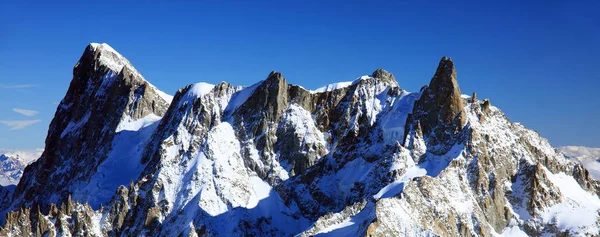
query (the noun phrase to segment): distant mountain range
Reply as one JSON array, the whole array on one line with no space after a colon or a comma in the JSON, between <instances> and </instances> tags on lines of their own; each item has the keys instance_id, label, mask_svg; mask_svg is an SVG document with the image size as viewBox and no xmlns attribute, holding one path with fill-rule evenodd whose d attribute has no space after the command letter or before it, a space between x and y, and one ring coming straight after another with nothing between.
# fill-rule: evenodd
<instances>
[{"instance_id":1,"label":"distant mountain range","mask_svg":"<svg viewBox=\"0 0 600 237\"><path fill-rule=\"evenodd\" d=\"M381 69L347 82L334 83L313 91L289 84L282 73L273 71L265 79L247 87L222 82L218 84L198 83L185 86L170 96L146 81L128 60L107 44L89 44L75 66L71 83L50 124L43 154L26 168L16 188L0 187L0 236L525 236L597 236L600 231L600 184L585 167L586 163L564 155L538 133L510 120L487 99L479 99L475 93L461 94L454 62L448 57L441 58L431 80L417 92L406 92L393 74Z\"/></svg>"},{"instance_id":2,"label":"distant mountain range","mask_svg":"<svg viewBox=\"0 0 600 237\"><path fill-rule=\"evenodd\" d=\"M16 185L21 177L24 169L27 165L39 158L42 152L42 149L34 150L22 150L0 149L0 185L3 186Z\"/></svg>"}]
</instances>

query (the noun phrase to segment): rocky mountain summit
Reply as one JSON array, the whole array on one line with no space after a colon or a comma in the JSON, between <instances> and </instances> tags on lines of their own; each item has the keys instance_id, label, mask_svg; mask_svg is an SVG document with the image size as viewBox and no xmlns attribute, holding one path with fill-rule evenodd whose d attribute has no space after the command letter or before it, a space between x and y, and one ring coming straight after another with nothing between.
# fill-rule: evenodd
<instances>
[{"instance_id":1,"label":"rocky mountain summit","mask_svg":"<svg viewBox=\"0 0 600 237\"><path fill-rule=\"evenodd\" d=\"M216 85L201 83L187 85L170 97L146 81L125 58L106 44L90 44L73 70L73 80L52 121L41 158L25 169L23 177L15 189L0 189L3 198L0 209L5 215L0 235L15 236L320 236L478 236L547 235L592 236L600 234L600 185L582 165L564 156L537 133L511 121L489 101L463 95L459 88L455 64L449 57L442 58L431 81L418 92L404 91L392 74L382 69L348 82L335 83L313 91L288 83L282 73L272 71L265 79L247 87L236 86L223 82Z\"/></svg>"}]
</instances>

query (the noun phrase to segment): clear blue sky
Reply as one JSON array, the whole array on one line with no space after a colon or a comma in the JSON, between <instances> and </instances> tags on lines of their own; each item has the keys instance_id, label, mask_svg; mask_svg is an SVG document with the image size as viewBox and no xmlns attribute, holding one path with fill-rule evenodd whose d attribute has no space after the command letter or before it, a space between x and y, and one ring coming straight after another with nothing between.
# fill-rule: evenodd
<instances>
[{"instance_id":1,"label":"clear blue sky","mask_svg":"<svg viewBox=\"0 0 600 237\"><path fill-rule=\"evenodd\" d=\"M452 57L457 68L459 83L464 94L476 91L480 98L490 98L493 105L500 107L510 118L540 132L554 145L582 145L600 147L600 95L600 65L600 1L558 1L477 1L461 3L445 1L425 3L391 1L343 1L323 3L312 1L184 1L176 3L157 3L150 1L140 4L133 1L76 1L59 4L42 3L27 1L0 1L0 122L0 148L42 148L50 121L71 80L72 68L89 42L106 42L129 59L145 78L171 95L179 88L194 82L216 83L224 81L239 85L249 85L266 77L271 70L281 71L289 82L311 88L338 81L348 81L382 67L394 73L400 85L410 91L415 91L429 82L441 57L445 55ZM19 130L10 130L6 121L41 120ZM40 111L32 117L14 112L14 108Z\"/></svg>"}]
</instances>

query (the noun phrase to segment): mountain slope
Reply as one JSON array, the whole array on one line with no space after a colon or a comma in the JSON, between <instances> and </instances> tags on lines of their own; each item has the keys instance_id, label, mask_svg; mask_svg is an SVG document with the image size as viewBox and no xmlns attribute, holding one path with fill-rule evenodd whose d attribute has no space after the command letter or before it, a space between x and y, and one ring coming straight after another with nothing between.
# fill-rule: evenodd
<instances>
[{"instance_id":1,"label":"mountain slope","mask_svg":"<svg viewBox=\"0 0 600 237\"><path fill-rule=\"evenodd\" d=\"M143 149L143 142L149 134L146 130L152 129L151 124L159 119L169 105L169 98L143 79L128 61L106 44L92 44L87 47L73 71L73 78L65 97L58 106L55 116L50 125L45 148L40 158L25 169L23 177L16 189L12 201L4 203L5 207L10 204L14 207L37 204L43 207L64 200L73 193L79 200L94 203L108 200L120 183L111 186L109 194L97 193L94 187L86 189L85 185L95 180L95 175L111 175L101 173L105 166L128 168L125 172L133 172L137 162L126 159L139 159L139 150ZM135 174L118 181L127 182L137 178ZM132 145L120 143L124 140L138 139ZM104 200L93 201L92 197L105 198ZM127 164L106 164L114 161Z\"/></svg>"},{"instance_id":2,"label":"mountain slope","mask_svg":"<svg viewBox=\"0 0 600 237\"><path fill-rule=\"evenodd\" d=\"M89 45L75 68L73 81L51 124L44 155L24 172L28 175L2 207L9 212L0 233L18 235L67 234L101 236L215 236L250 235L256 236L326 235L488 236L516 234L542 235L546 234L591 235L599 233L600 186L581 165L567 158L536 133L510 120L490 102L461 94L453 60L443 57L430 83L419 92L403 91L392 74L381 69L350 82L334 84L312 91L288 83L280 72L271 72L266 79L248 87L234 86L224 82L214 85L203 83L189 85L179 90L172 100L145 81L125 59L108 45Z\"/></svg>"},{"instance_id":3,"label":"mountain slope","mask_svg":"<svg viewBox=\"0 0 600 237\"><path fill-rule=\"evenodd\" d=\"M559 148L559 150L566 155L571 158L573 158L578 161L590 172L590 176L596 180L600 180L600 148L593 148L578 146L564 146Z\"/></svg>"}]
</instances>

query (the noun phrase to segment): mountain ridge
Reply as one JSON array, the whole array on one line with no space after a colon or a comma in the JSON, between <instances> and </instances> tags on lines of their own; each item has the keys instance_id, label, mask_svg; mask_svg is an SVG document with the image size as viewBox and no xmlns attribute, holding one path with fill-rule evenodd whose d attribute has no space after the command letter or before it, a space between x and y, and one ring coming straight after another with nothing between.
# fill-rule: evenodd
<instances>
[{"instance_id":1,"label":"mountain ridge","mask_svg":"<svg viewBox=\"0 0 600 237\"><path fill-rule=\"evenodd\" d=\"M313 91L288 83L281 73L273 71L263 80L249 87L234 86L224 82L214 85L203 83L191 84L181 89L170 99L146 81L127 60L106 44L90 44L73 71L73 81L50 126L44 155L25 170L26 175L14 191L5 191L11 198L1 203L2 211L8 214L0 233L17 235L78 234L93 236L169 235L204 236L256 235L260 236L329 235L491 236L514 233L534 235L551 234L585 235L599 232L600 187L585 168L567 158L536 133L510 120L487 99L482 101L461 94L453 61L447 57L442 58L430 83L419 92L412 93L401 89L393 74L381 69L348 83L335 83ZM75 176L64 170L78 170ZM576 215L577 223L567 221Z\"/></svg>"}]
</instances>

